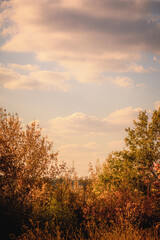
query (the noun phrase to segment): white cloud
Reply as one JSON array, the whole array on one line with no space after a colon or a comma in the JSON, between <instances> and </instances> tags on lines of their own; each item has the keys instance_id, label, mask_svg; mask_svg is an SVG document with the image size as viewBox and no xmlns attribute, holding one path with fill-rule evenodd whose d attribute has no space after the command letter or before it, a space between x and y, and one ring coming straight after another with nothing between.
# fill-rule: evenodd
<instances>
[{"instance_id":1,"label":"white cloud","mask_svg":"<svg viewBox=\"0 0 160 240\"><path fill-rule=\"evenodd\" d=\"M70 88L69 82L68 84L70 78L67 73L62 72L46 71L37 71L35 72L31 72L30 75L31 79L37 81L41 89L43 89L43 87L47 88L49 90L50 88L54 88L56 90L65 91L65 92L69 90Z\"/></svg>"},{"instance_id":2,"label":"white cloud","mask_svg":"<svg viewBox=\"0 0 160 240\"><path fill-rule=\"evenodd\" d=\"M149 72L154 70L152 68L146 69L141 65L137 64L138 63L133 63L133 64L129 66L128 72L144 73L148 73Z\"/></svg>"},{"instance_id":3,"label":"white cloud","mask_svg":"<svg viewBox=\"0 0 160 240\"><path fill-rule=\"evenodd\" d=\"M114 78L108 78L108 80L112 83L121 87L132 87L133 85L133 80L131 78L127 77L123 76L125 77L120 77L118 76Z\"/></svg>"},{"instance_id":4,"label":"white cloud","mask_svg":"<svg viewBox=\"0 0 160 240\"><path fill-rule=\"evenodd\" d=\"M126 128L129 124L131 124L134 119L137 118L138 113L143 110L141 109L143 108L134 108L130 106L128 107L127 107L123 109L116 110L116 111L111 113L106 119L108 122L112 123L113 126L117 125L124 126L125 124Z\"/></svg>"},{"instance_id":5,"label":"white cloud","mask_svg":"<svg viewBox=\"0 0 160 240\"><path fill-rule=\"evenodd\" d=\"M31 72L27 75L24 75L14 71L11 69L6 68L1 65L0 68L0 83L5 87L3 88L14 89L26 89L31 90L35 89L44 90L49 90L53 89L59 91L68 91L70 88L69 81L69 77L67 73L50 71L37 71ZM27 71L31 70L36 69L36 67L31 65L23 66L18 65L16 68L26 69ZM14 65L12 66L11 64L11 67L15 67Z\"/></svg>"},{"instance_id":6,"label":"white cloud","mask_svg":"<svg viewBox=\"0 0 160 240\"><path fill-rule=\"evenodd\" d=\"M46 128L49 134L54 138L59 140L58 146L59 154L59 159L67 162L71 167L74 161L75 169L78 169L79 173L83 175L88 175L88 166L90 161L94 165L96 164L96 160L104 161L108 154L113 151L123 149L124 145L123 140L126 134L124 129L132 125L134 119L137 119L138 113L143 109L129 106L125 108L117 110L107 115L106 118L101 118L83 113L74 113L68 116L55 118L46 123Z\"/></svg>"},{"instance_id":7,"label":"white cloud","mask_svg":"<svg viewBox=\"0 0 160 240\"><path fill-rule=\"evenodd\" d=\"M107 134L109 132L114 132L120 130L124 130L124 128L129 126L137 116L140 110L142 110L143 109L139 108L126 107L126 108L114 111L105 118L99 118L95 116L90 116L83 113L75 113L66 117L59 117L52 119L49 121L50 127L50 131L52 131L53 135L60 136L77 135L82 136L86 136L99 135L97 134L103 135Z\"/></svg>"},{"instance_id":8,"label":"white cloud","mask_svg":"<svg viewBox=\"0 0 160 240\"><path fill-rule=\"evenodd\" d=\"M125 107L109 114L106 118L99 118L95 116L91 116L83 113L75 113L66 117L61 117L55 118L49 121L49 125L47 124L48 133L57 139L62 140L59 143L59 159L67 162L71 167L74 161L75 168L78 169L79 173L83 175L88 175L88 166L90 162L94 165L96 164L96 160L104 161L108 154L114 150L119 150L123 148L124 144L123 140L125 131L124 132L124 128L132 125L134 119L136 119L139 111L142 109L140 108Z\"/></svg>"},{"instance_id":9,"label":"white cloud","mask_svg":"<svg viewBox=\"0 0 160 240\"><path fill-rule=\"evenodd\" d=\"M115 72L119 73L126 72L146 73L154 70L149 66L146 70L141 62L145 59L141 56L149 53L154 54L160 54L160 29L158 20L160 15L159 11L160 3L155 0L151 2L147 0L140 3L136 0L124 1L99 0L94 3L90 0L84 0L68 1L64 0L54 1L34 0L36 1L17 0L13 0L9 2L11 6L7 11L7 20L13 23L13 27L16 31L11 31L11 25L7 24L8 34L10 31L11 37L1 48L4 51L34 52L36 56L39 60L55 61L71 73L69 74L81 82L92 81L98 82L103 80L103 73L110 72ZM120 86L125 85L124 80L123 82L117 81ZM6 19L4 13L1 18ZM2 31L5 32L5 26Z\"/></svg>"},{"instance_id":10,"label":"white cloud","mask_svg":"<svg viewBox=\"0 0 160 240\"><path fill-rule=\"evenodd\" d=\"M52 131L56 134L60 135L77 134L86 134L102 133L106 127L106 123L102 121L104 120L99 119L95 116L89 116L83 113L78 112L66 117L60 117L50 120L49 122L51 126Z\"/></svg>"},{"instance_id":11,"label":"white cloud","mask_svg":"<svg viewBox=\"0 0 160 240\"><path fill-rule=\"evenodd\" d=\"M160 107L160 101L156 101L154 104L155 109L157 109L157 111Z\"/></svg>"}]
</instances>

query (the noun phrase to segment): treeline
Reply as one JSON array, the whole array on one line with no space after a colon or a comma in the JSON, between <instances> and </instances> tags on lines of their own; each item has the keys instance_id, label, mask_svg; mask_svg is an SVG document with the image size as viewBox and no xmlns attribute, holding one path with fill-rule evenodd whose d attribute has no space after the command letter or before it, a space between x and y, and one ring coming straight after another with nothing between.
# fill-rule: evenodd
<instances>
[{"instance_id":1,"label":"treeline","mask_svg":"<svg viewBox=\"0 0 160 240\"><path fill-rule=\"evenodd\" d=\"M124 150L110 154L102 166L97 167L96 170L91 169L89 178L78 178L72 170L68 169L65 163L59 164L57 158L57 153L53 152L51 143L47 138L42 136L40 127L34 122L24 129L17 114L11 115L1 108L0 111L0 227L2 239L36 240L69 239L102 239L130 239L135 240L144 239L153 240L160 239L160 109L154 111L150 120L146 112L140 112L137 121L134 121L134 127L126 129L128 135L125 140L126 146Z\"/></svg>"}]
</instances>

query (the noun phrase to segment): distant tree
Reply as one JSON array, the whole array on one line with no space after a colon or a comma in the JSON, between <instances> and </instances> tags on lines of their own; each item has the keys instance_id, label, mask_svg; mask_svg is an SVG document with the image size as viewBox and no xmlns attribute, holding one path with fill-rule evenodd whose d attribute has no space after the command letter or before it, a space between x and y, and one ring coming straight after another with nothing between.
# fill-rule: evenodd
<instances>
[{"instance_id":1,"label":"distant tree","mask_svg":"<svg viewBox=\"0 0 160 240\"><path fill-rule=\"evenodd\" d=\"M139 114L138 121L134 121L134 127L125 129L129 135L125 138L126 148L119 152L115 152L109 155L104 165L101 173L99 177L103 183L117 187L131 187L136 190L146 193L154 188L156 183L160 183L160 109L153 112L151 120L150 121L147 112L142 110Z\"/></svg>"}]
</instances>

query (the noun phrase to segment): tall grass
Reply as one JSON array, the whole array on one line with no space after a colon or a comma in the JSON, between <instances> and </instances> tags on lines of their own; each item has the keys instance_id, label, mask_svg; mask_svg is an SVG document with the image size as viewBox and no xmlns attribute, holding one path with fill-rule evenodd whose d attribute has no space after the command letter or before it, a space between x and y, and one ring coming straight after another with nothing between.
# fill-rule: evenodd
<instances>
[{"instance_id":1,"label":"tall grass","mask_svg":"<svg viewBox=\"0 0 160 240\"><path fill-rule=\"evenodd\" d=\"M119 191L100 191L103 189L95 190L96 182L88 181L87 179L87 186L79 183L79 180L72 181L66 178L61 182L59 182L56 186L45 184L38 189L34 189L32 193L29 197L30 208L31 210L30 214L28 215L29 223L23 225L22 232L17 235L10 235L10 239L23 240L61 240L59 239L66 240L72 239L79 240L91 239L96 240L143 240L156 240L160 239L159 231L160 226L159 222L159 207L154 200L152 196L150 197L141 196L136 193Z\"/></svg>"}]
</instances>

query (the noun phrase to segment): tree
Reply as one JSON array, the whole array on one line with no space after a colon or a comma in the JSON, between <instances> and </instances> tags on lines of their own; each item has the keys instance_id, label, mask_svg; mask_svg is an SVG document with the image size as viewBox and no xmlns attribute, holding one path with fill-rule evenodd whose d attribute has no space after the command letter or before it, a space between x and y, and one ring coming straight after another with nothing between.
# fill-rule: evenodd
<instances>
[{"instance_id":1,"label":"tree","mask_svg":"<svg viewBox=\"0 0 160 240\"><path fill-rule=\"evenodd\" d=\"M4 179L12 180L17 179L22 177L27 179L37 179L47 177L54 177L58 174L57 159L57 153L53 153L52 148L52 144L47 138L42 136L40 127L36 123L35 121L25 127L27 129L23 129L19 118L17 114L13 115L6 113L6 110L0 109L0 168L1 174Z\"/></svg>"},{"instance_id":2,"label":"tree","mask_svg":"<svg viewBox=\"0 0 160 240\"><path fill-rule=\"evenodd\" d=\"M141 191L146 194L148 190L150 191L155 189L155 184L160 182L160 107L159 110L155 110L150 121L148 115L146 111L141 111L139 114L138 121L134 121L134 127L125 129L129 135L125 138L126 148L119 152L114 152L113 154L109 155L103 167L103 169L99 177L103 183L111 185L117 187L131 187L135 190Z\"/></svg>"},{"instance_id":3,"label":"tree","mask_svg":"<svg viewBox=\"0 0 160 240\"><path fill-rule=\"evenodd\" d=\"M17 114L9 114L0 107L0 217L0 227L5 230L7 224L8 233L17 231L21 228L25 221L28 221L28 215L32 210L34 191L36 194L39 188L39 192L45 194L43 187L44 181L48 183L47 179L54 179L61 174L64 169L65 171L65 164L58 165L57 158L57 153L54 153L52 149L52 143L47 138L42 136L40 127L36 123L35 121L25 127L23 127Z\"/></svg>"}]
</instances>

